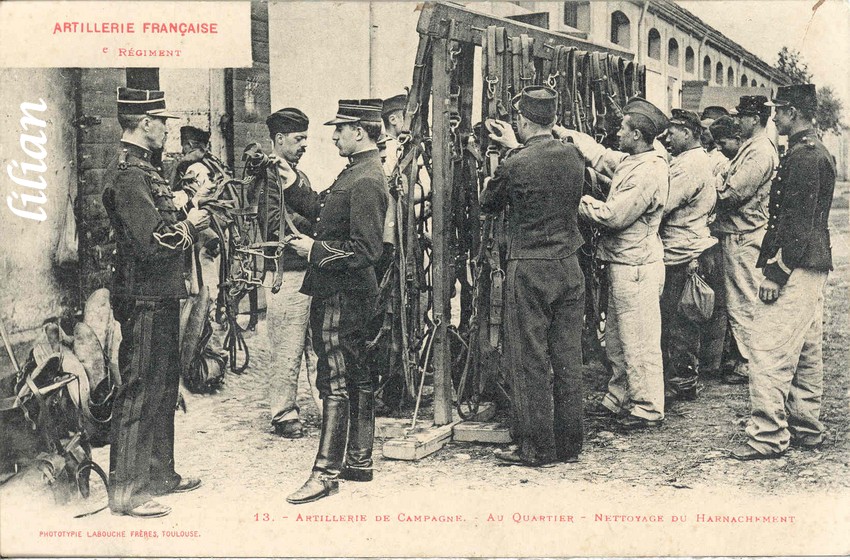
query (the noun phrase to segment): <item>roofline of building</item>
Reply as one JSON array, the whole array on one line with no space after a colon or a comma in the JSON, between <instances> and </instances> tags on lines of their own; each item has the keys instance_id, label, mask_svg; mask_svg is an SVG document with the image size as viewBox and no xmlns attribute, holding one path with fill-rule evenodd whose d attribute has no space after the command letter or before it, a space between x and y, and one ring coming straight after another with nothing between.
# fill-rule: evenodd
<instances>
[{"instance_id":1,"label":"roofline of building","mask_svg":"<svg viewBox=\"0 0 850 560\"><path fill-rule=\"evenodd\" d=\"M706 42L711 44L716 48L731 57L742 61L758 71L766 75L779 85L786 85L790 83L790 79L782 72L765 62L759 57L736 42L727 37L721 32L706 23L694 14L670 0L649 0L649 12L654 12L664 19L682 28L707 38ZM643 4L642 0L632 0L639 4Z\"/></svg>"}]
</instances>

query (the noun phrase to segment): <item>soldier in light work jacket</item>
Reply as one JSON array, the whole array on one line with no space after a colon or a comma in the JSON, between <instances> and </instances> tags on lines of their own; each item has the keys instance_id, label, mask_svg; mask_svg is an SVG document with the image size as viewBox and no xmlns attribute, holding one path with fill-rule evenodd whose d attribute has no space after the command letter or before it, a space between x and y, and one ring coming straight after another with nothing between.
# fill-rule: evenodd
<instances>
[{"instance_id":1,"label":"soldier in light work jacket","mask_svg":"<svg viewBox=\"0 0 850 560\"><path fill-rule=\"evenodd\" d=\"M754 306L758 300L758 286L761 278L755 266L767 225L767 209L770 186L778 164L778 154L775 146L766 133L765 128L771 109L765 105L767 99L763 96L742 96L736 109L737 119L740 129L741 146L732 158L726 171L716 177L717 199L717 216L712 228L720 243L725 281L726 306L730 327L740 354L740 360L733 371L725 371L724 381L734 384L747 382L751 327ZM721 144L726 143L726 139L715 139Z\"/></svg>"},{"instance_id":2,"label":"soldier in light work jacket","mask_svg":"<svg viewBox=\"0 0 850 560\"><path fill-rule=\"evenodd\" d=\"M664 282L663 246L658 232L669 187L667 156L653 146L655 138L666 130L667 118L658 108L642 98L635 98L623 108L624 116L618 135L620 151L606 149L587 135L555 126L555 132L562 138L571 138L587 162L599 172L611 178L611 187L605 202L586 195L581 198L579 216L602 226L603 230L598 249L598 258L607 262L609 279L608 308L606 327L606 353L613 370L606 396L587 411L591 415L616 418L618 425L626 431L660 426L664 416L664 385L661 346L661 318L659 301Z\"/></svg>"},{"instance_id":3,"label":"soldier in light work jacket","mask_svg":"<svg viewBox=\"0 0 850 560\"><path fill-rule=\"evenodd\" d=\"M662 323L662 351L664 358L666 398L680 398L691 400L696 399L701 335L701 326L677 310L688 276L697 271L704 275L719 275L712 258L719 248L709 229L709 218L714 209L717 196L714 186L711 159L701 145L700 136L702 126L696 113L673 108L667 135L672 155L670 166L670 186L660 230L663 245L666 274L661 301Z\"/></svg>"}]
</instances>

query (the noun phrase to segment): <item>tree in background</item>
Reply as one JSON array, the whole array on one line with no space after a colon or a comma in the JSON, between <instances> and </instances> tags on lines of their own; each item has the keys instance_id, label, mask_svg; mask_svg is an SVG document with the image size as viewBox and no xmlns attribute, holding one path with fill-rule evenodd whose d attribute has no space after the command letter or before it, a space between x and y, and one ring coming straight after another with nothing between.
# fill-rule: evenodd
<instances>
[{"instance_id":1,"label":"tree in background","mask_svg":"<svg viewBox=\"0 0 850 560\"><path fill-rule=\"evenodd\" d=\"M818 107L816 118L816 125L821 133L828 132L839 134L848 128L842 120L843 103L828 85L817 89ZM813 78L812 74L808 69L808 64L804 62L798 51L782 47L778 54L776 68L785 74L794 84L811 83Z\"/></svg>"}]
</instances>

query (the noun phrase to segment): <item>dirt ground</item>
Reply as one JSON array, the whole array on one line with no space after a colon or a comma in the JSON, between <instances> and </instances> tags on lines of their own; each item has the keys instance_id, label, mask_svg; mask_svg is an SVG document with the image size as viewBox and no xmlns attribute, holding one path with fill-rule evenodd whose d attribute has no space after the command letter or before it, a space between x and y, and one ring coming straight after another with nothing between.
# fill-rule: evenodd
<instances>
[{"instance_id":1,"label":"dirt ground","mask_svg":"<svg viewBox=\"0 0 850 560\"><path fill-rule=\"evenodd\" d=\"M741 462L729 459L725 450L743 440L743 429L749 414L747 386L727 386L714 379L703 379L698 401L674 404L661 428L627 435L609 429L604 420L587 419L585 447L579 463L541 469L497 466L492 455L501 446L453 442L417 463L381 458L381 441L376 442L376 482L369 484L344 484L339 495L321 502L327 509L364 500L377 503L448 485L465 493L569 488L576 492L595 492L614 504L629 492L658 492L686 501L704 493L729 492L733 495L774 496L794 492L816 495L839 495L849 489L850 443L848 424L850 405L848 354L850 305L850 245L848 241L848 183L839 184L831 217L835 268L826 288L825 339L825 387L822 419L830 431L824 447L813 452L790 449L782 459L767 461ZM303 378L299 400L309 436L299 440L284 440L270 433L266 372L270 365L264 324L248 340L253 357L246 374L229 376L223 389L215 395L186 395L188 414L178 413L176 424L177 472L202 477L205 486L197 492L163 499L175 508L168 520L187 522L200 516L226 516L229 505L246 516L265 500L287 509L283 498L304 480L314 459L320 429L315 406ZM96 489L92 500L63 507L51 506L43 487L36 492L22 481L3 488L4 518L8 523L9 503L24 504L21 511L39 511L40 520L49 509L51 519L68 520L71 515L106 503L102 490ZM600 364L590 364L585 371L587 399L599 399L607 380ZM84 523L132 524L133 520L116 518L103 511ZM108 469L108 447L94 452L96 462ZM36 478L28 479L39 488Z\"/></svg>"}]
</instances>

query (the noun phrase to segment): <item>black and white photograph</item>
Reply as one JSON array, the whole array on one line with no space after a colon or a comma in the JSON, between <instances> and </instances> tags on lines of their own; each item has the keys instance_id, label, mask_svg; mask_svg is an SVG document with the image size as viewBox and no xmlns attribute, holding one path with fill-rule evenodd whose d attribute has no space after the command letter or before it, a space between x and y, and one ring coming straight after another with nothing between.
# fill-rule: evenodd
<instances>
[{"instance_id":1,"label":"black and white photograph","mask_svg":"<svg viewBox=\"0 0 850 560\"><path fill-rule=\"evenodd\" d=\"M266 1L8 1L0 3L0 145L3 173L0 251L0 556L288 556L301 557L750 556L849 555L850 535L850 4L845 0L567 0L562 2Z\"/></svg>"}]
</instances>

